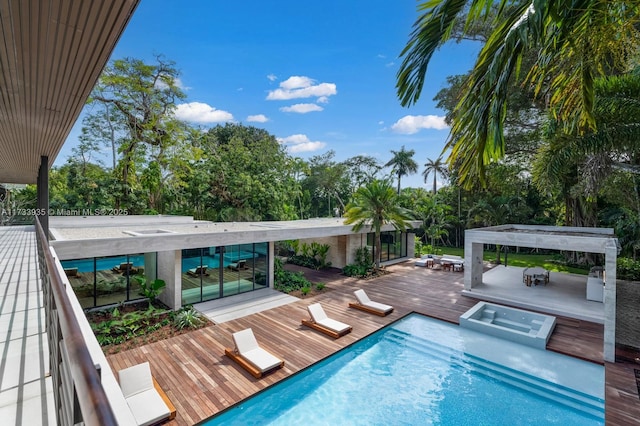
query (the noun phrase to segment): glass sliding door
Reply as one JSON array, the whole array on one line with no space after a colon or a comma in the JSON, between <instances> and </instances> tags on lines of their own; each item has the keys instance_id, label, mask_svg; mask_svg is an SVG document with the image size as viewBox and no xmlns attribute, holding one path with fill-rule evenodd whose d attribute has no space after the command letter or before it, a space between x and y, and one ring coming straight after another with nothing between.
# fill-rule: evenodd
<instances>
[{"instance_id":1,"label":"glass sliding door","mask_svg":"<svg viewBox=\"0 0 640 426\"><path fill-rule=\"evenodd\" d=\"M254 289L264 288L267 287L268 273L268 243L258 243L254 244L254 251L255 255L254 260L254 273L253 277Z\"/></svg>"},{"instance_id":2,"label":"glass sliding door","mask_svg":"<svg viewBox=\"0 0 640 426\"><path fill-rule=\"evenodd\" d=\"M266 287L268 278L268 243L249 243L251 244L232 245L220 247L209 247L198 249L186 249L182 251L182 305L191 304L234 295Z\"/></svg>"},{"instance_id":3,"label":"glass sliding door","mask_svg":"<svg viewBox=\"0 0 640 426\"><path fill-rule=\"evenodd\" d=\"M135 276L145 274L145 254L140 254L111 256L60 261L79 301L83 308L89 308L116 304L144 298L139 283ZM149 253L151 257L156 253Z\"/></svg>"}]
</instances>

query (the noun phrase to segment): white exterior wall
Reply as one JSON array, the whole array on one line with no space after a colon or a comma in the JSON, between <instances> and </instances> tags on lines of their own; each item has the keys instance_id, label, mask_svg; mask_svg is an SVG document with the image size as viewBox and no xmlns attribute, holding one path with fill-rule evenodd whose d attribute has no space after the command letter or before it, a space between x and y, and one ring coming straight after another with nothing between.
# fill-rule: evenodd
<instances>
[{"instance_id":1,"label":"white exterior wall","mask_svg":"<svg viewBox=\"0 0 640 426\"><path fill-rule=\"evenodd\" d=\"M330 237L324 237L304 239L299 240L300 248L304 244L310 245L313 241L320 244L328 244L330 248L327 254L327 262L331 262L331 267L342 268L347 265L346 264L347 255L346 250L347 241L346 236L334 236Z\"/></svg>"}]
</instances>

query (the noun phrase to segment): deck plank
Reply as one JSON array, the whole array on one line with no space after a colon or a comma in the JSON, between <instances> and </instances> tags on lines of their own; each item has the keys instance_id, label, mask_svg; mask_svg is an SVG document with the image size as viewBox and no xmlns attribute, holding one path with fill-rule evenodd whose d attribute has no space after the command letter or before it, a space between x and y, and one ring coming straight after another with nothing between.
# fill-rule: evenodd
<instances>
[{"instance_id":1,"label":"deck plank","mask_svg":"<svg viewBox=\"0 0 640 426\"><path fill-rule=\"evenodd\" d=\"M114 371L141 362L150 361L154 375L177 409L177 416L168 425L183 425L197 423L353 343L411 312L415 312L457 324L460 315L478 301L461 295L463 274L416 267L410 261L389 267L387 275L366 281L342 276L334 269L323 271L304 270L306 277L315 283L324 282L330 291L289 304L109 356L108 359ZM621 363L606 363L606 425L622 425L637 424L640 417L640 406L632 365ZM603 325L558 316L556 328L548 344L548 349L598 363L603 365ZM233 346L231 334L250 326L261 346L286 361L284 367L257 379L224 355L224 348ZM319 301L329 316L354 327L352 332L337 340L300 325L301 319L308 318L307 306ZM395 311L384 318L348 308L348 303L354 301L353 291L362 287L371 299L394 306Z\"/></svg>"}]
</instances>

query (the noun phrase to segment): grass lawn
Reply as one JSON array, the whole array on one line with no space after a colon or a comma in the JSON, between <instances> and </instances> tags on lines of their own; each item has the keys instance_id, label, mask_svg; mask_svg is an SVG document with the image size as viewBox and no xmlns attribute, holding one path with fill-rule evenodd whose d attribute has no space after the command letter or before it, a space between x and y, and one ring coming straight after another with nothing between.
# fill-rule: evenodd
<instances>
[{"instance_id":1,"label":"grass lawn","mask_svg":"<svg viewBox=\"0 0 640 426\"><path fill-rule=\"evenodd\" d=\"M554 272L564 272L587 275L589 270L559 264L554 258L554 254L537 254L508 252L507 262L509 266L526 267L540 266L547 270ZM438 253L442 252L443 254L458 255L464 257L464 248L442 247L438 247ZM494 262L496 259L496 253L492 250L484 250L483 260L489 262ZM501 253L501 262L504 263L504 253Z\"/></svg>"}]
</instances>

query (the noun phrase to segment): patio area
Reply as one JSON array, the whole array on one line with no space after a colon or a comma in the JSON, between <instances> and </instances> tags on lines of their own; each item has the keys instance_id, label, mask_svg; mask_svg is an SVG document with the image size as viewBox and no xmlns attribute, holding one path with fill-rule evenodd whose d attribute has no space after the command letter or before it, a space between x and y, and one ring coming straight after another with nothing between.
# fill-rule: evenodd
<instances>
[{"instance_id":1,"label":"patio area","mask_svg":"<svg viewBox=\"0 0 640 426\"><path fill-rule=\"evenodd\" d=\"M463 294L470 297L500 303L531 310L542 311L556 315L562 315L574 318L602 324L604 323L604 306L602 302L591 301L586 299L586 292L587 276L574 274L555 272L549 272L549 280L546 284L542 282L528 286L523 281L523 273L525 268L499 265L484 272L482 279L483 283L475 286L470 290L464 290Z\"/></svg>"},{"instance_id":2,"label":"patio area","mask_svg":"<svg viewBox=\"0 0 640 426\"><path fill-rule=\"evenodd\" d=\"M343 276L338 270L320 271L304 270L311 282L324 282L331 291L232 320L207 328L132 350L109 356L108 360L115 371L145 361L151 362L153 373L178 410L178 417L168 424L194 424L242 400L351 344L412 311L458 324L458 316L476 303L475 299L462 296L463 278L462 274L417 267L410 261L388 267L390 274L371 280L363 281ZM640 406L633 369L639 364L606 363L606 420L608 425L629 425L629 419L640 419ZM547 348L594 362L603 364L603 325L572 318L558 317L558 323ZM283 368L259 380L255 379L224 355L224 347L232 347L231 333L251 327L264 348L282 357L287 362ZM330 317L354 326L352 333L336 340L300 325L300 320L307 317L306 306L320 301ZM395 311L387 317L368 315L348 307L348 303L354 301L353 290L364 288L371 298L395 306Z\"/></svg>"}]
</instances>

